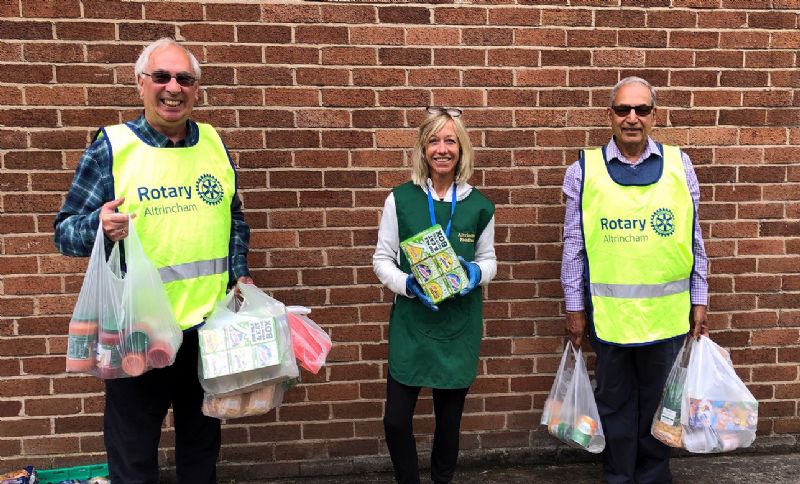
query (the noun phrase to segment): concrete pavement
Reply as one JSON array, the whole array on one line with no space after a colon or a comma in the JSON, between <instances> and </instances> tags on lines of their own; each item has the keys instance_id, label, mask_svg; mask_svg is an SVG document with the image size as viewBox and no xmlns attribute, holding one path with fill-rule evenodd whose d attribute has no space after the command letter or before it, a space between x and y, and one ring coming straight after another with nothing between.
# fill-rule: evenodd
<instances>
[{"instance_id":1,"label":"concrete pavement","mask_svg":"<svg viewBox=\"0 0 800 484\"><path fill-rule=\"evenodd\" d=\"M797 439L791 436L757 439L751 448L723 454L693 455L679 451L671 462L675 484L729 484L734 483L759 484L763 483L800 484L800 450L797 446ZM597 457L586 453L575 454L575 450L559 447L555 454L546 451L537 455L517 449L507 452L496 453L492 456L463 455L453 483L468 484L504 484L515 483L590 484L601 482L601 466ZM354 472L336 476L316 476L259 480L234 480L231 484L363 484L394 482L391 472ZM426 470L421 470L422 483L428 483Z\"/></svg>"},{"instance_id":2,"label":"concrete pavement","mask_svg":"<svg viewBox=\"0 0 800 484\"><path fill-rule=\"evenodd\" d=\"M755 484L765 483L794 484L800 483L800 453L770 455L729 455L674 458L671 464L675 484L703 483L724 484L740 483ZM517 484L530 483L543 484L548 483L593 484L601 482L601 471L599 463L584 463L580 464L515 466L499 468L460 468L453 483L474 484ZM238 484L347 484L388 483L394 482L392 473L375 473L369 474L324 477L288 478L253 481L234 481Z\"/></svg>"}]
</instances>

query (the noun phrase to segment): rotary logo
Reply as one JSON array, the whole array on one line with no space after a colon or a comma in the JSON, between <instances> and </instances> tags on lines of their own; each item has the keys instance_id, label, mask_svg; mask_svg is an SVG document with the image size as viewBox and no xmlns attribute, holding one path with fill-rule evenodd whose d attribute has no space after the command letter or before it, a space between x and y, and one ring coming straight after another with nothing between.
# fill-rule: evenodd
<instances>
[{"instance_id":1,"label":"rotary logo","mask_svg":"<svg viewBox=\"0 0 800 484\"><path fill-rule=\"evenodd\" d=\"M666 208L660 208L653 213L650 218L650 223L653 230L659 235L663 237L671 236L675 230L675 224L674 215L672 211Z\"/></svg>"},{"instance_id":2,"label":"rotary logo","mask_svg":"<svg viewBox=\"0 0 800 484\"><path fill-rule=\"evenodd\" d=\"M216 205L222 200L224 192L220 182L213 176L209 174L203 174L197 179L196 188L197 193L202 200L209 205Z\"/></svg>"}]
</instances>

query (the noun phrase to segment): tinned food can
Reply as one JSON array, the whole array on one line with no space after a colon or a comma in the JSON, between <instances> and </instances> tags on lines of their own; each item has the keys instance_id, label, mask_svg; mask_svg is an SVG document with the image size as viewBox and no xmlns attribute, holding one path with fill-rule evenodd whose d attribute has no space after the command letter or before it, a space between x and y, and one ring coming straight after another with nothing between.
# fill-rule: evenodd
<instances>
[{"instance_id":1,"label":"tinned food can","mask_svg":"<svg viewBox=\"0 0 800 484\"><path fill-rule=\"evenodd\" d=\"M597 422L590 417L585 415L578 418L572 434L572 440L583 447L588 447L592 437L597 431Z\"/></svg>"}]
</instances>

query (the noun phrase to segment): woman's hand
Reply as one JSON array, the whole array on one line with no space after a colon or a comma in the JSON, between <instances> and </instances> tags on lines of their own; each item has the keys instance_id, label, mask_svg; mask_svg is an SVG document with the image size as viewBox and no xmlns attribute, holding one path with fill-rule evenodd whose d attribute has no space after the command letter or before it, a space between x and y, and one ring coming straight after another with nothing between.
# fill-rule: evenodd
<instances>
[{"instance_id":1,"label":"woman's hand","mask_svg":"<svg viewBox=\"0 0 800 484\"><path fill-rule=\"evenodd\" d=\"M414 296L420 300L427 308L433 311L437 311L440 309L433 302L431 298L425 294L422 288L416 280L413 275L408 275L406 282L406 292L408 297Z\"/></svg>"},{"instance_id":2,"label":"woman's hand","mask_svg":"<svg viewBox=\"0 0 800 484\"><path fill-rule=\"evenodd\" d=\"M465 296L477 287L481 279L481 269L476 263L467 261L459 255L458 258L468 277L468 286L459 292L460 296Z\"/></svg>"}]
</instances>

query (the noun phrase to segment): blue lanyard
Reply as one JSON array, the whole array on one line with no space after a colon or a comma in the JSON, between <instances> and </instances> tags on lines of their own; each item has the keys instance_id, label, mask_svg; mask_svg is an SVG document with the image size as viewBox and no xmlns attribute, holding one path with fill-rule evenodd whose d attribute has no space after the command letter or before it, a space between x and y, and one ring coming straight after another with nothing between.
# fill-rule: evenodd
<instances>
[{"instance_id":1,"label":"blue lanyard","mask_svg":"<svg viewBox=\"0 0 800 484\"><path fill-rule=\"evenodd\" d=\"M456 206L456 183L454 182L452 189L451 211L447 226L445 230L445 234L448 238L451 230L451 226L454 213ZM429 212L431 223L432 226L437 224L435 215L433 200L431 193L432 187L428 187L427 193Z\"/></svg>"}]
</instances>

